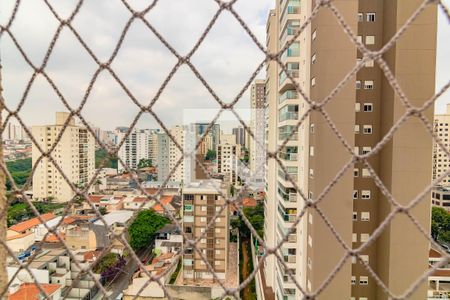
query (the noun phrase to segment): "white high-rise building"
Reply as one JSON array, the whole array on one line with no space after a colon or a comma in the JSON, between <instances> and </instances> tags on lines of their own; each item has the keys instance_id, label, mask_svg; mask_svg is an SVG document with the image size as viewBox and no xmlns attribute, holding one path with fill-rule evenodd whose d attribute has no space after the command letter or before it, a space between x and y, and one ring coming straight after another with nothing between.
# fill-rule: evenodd
<instances>
[{"instance_id":1,"label":"white high-rise building","mask_svg":"<svg viewBox=\"0 0 450 300\"><path fill-rule=\"evenodd\" d=\"M190 181L190 172L185 172L185 159L182 159L178 165L178 163L183 156L183 154L170 137L165 133L158 133L157 137L158 145L158 157L157 161L158 169L158 181L163 183L170 174L171 174L169 181L172 182L177 182L181 183ZM185 149L185 130L183 126L177 125L170 129L170 133L181 148L181 149Z\"/></svg>"},{"instance_id":2,"label":"white high-rise building","mask_svg":"<svg viewBox=\"0 0 450 300\"><path fill-rule=\"evenodd\" d=\"M95 141L93 137L86 128L76 125L73 118L68 123L62 136L51 155L70 182L81 186L88 183L92 178L95 171ZM32 158L33 166L38 163L33 176L33 199L38 200L52 199L59 202L66 202L72 199L74 192L52 162L48 159L44 158L37 163L38 159L42 154L33 143L32 152ZM55 142L70 114L59 111L56 115L56 125L36 126L32 126L32 134L37 141L44 152L49 150Z\"/></svg>"},{"instance_id":3,"label":"white high-rise building","mask_svg":"<svg viewBox=\"0 0 450 300\"><path fill-rule=\"evenodd\" d=\"M152 130L148 129L144 130L138 129L133 129L127 137L128 128L118 127L116 130L117 139L117 143L120 144L122 140L126 138L125 142L123 144L120 148L118 154L119 157L128 168L133 169L137 169L140 161L143 159L150 159L155 158L156 153L157 149L157 139L155 135L156 130ZM121 161L119 159L118 170L119 172L123 172L125 168ZM153 159L151 163L154 163Z\"/></svg>"}]
</instances>

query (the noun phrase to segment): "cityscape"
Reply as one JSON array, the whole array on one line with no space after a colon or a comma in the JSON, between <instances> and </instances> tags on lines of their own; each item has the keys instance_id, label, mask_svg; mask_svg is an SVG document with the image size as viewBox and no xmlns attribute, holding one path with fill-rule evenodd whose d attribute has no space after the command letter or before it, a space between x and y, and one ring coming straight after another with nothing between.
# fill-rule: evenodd
<instances>
[{"instance_id":1,"label":"cityscape","mask_svg":"<svg viewBox=\"0 0 450 300\"><path fill-rule=\"evenodd\" d=\"M90 2L77 4L55 3L0 4L12 17L0 18L0 93L1 111L0 186L4 186L0 200L0 298L14 300L30 299L73 300L237 299L252 300L343 299L359 300L390 299L450 299L450 127L449 68L441 58L449 54L450 22L449 1L392 0L309 0L219 1L179 2L179 11L193 7L192 16L186 15L186 37L173 16L174 4L144 1ZM99 68L88 67L64 34L69 33ZM51 43L41 62L35 62L40 44ZM26 43L15 35L37 42L29 54L23 48ZM40 31L54 30L56 36L43 42ZM121 34L106 29L114 18ZM104 45L114 49L103 63ZM42 25L29 26L42 13ZM57 21L51 30L46 13ZM146 41L147 30L154 35L155 41ZM247 36L232 37L235 29ZM185 79L188 70L196 81ZM182 44L192 38L192 48ZM157 7L170 10L172 18ZM191 33L203 26L202 34ZM168 59L159 47L173 56ZM91 72L83 78L85 67ZM106 16L96 16L101 9Z\"/></svg>"}]
</instances>

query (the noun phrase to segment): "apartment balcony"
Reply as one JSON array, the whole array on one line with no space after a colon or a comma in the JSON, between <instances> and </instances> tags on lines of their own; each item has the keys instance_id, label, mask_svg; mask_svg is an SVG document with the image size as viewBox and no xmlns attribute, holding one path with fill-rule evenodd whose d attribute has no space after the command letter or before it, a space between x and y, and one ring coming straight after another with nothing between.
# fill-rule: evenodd
<instances>
[{"instance_id":1,"label":"apartment balcony","mask_svg":"<svg viewBox=\"0 0 450 300\"><path fill-rule=\"evenodd\" d=\"M288 193L283 192L282 189L278 188L278 194L280 197L284 202L295 203L297 202L298 194L294 192Z\"/></svg>"},{"instance_id":2,"label":"apartment balcony","mask_svg":"<svg viewBox=\"0 0 450 300\"><path fill-rule=\"evenodd\" d=\"M295 90L288 90L279 96L279 104L283 103L285 101L290 100L299 99L299 95L297 91Z\"/></svg>"},{"instance_id":3,"label":"apartment balcony","mask_svg":"<svg viewBox=\"0 0 450 300\"><path fill-rule=\"evenodd\" d=\"M284 0L280 6L280 13L281 17L280 22L280 28L283 28L288 20L295 19L300 19L299 15L301 11L300 4L300 0Z\"/></svg>"},{"instance_id":4,"label":"apartment balcony","mask_svg":"<svg viewBox=\"0 0 450 300\"><path fill-rule=\"evenodd\" d=\"M297 209L295 208L284 208L280 205L278 205L278 210L279 214L284 222L291 223L295 222L295 221L297 218Z\"/></svg>"},{"instance_id":5,"label":"apartment balcony","mask_svg":"<svg viewBox=\"0 0 450 300\"><path fill-rule=\"evenodd\" d=\"M298 157L298 153L291 153L279 152L279 155L278 155L280 159L288 161L297 161Z\"/></svg>"},{"instance_id":6,"label":"apartment balcony","mask_svg":"<svg viewBox=\"0 0 450 300\"><path fill-rule=\"evenodd\" d=\"M300 49L299 44L300 43L296 42L292 44L291 44L289 48L284 51L280 59L282 62L286 62L289 58L293 58L294 59L293 61L299 60L298 59L300 55Z\"/></svg>"},{"instance_id":7,"label":"apartment balcony","mask_svg":"<svg viewBox=\"0 0 450 300\"><path fill-rule=\"evenodd\" d=\"M296 173L289 173L287 174L285 173L281 170L279 170L278 173L278 177L284 181L283 184L284 186L286 182L287 183L291 186L293 184L289 182L291 181L296 182L298 181L298 174Z\"/></svg>"},{"instance_id":8,"label":"apartment balcony","mask_svg":"<svg viewBox=\"0 0 450 300\"><path fill-rule=\"evenodd\" d=\"M285 43L293 38L293 36L297 35L300 31L300 23L298 20L298 25L296 26L291 26L289 23L283 32L280 39L281 43L281 46L284 47Z\"/></svg>"},{"instance_id":9,"label":"apartment balcony","mask_svg":"<svg viewBox=\"0 0 450 300\"><path fill-rule=\"evenodd\" d=\"M297 112L286 112L279 115L279 122L290 121L288 120L295 121L296 121L295 124L296 124L299 118L299 113Z\"/></svg>"},{"instance_id":10,"label":"apartment balcony","mask_svg":"<svg viewBox=\"0 0 450 300\"><path fill-rule=\"evenodd\" d=\"M288 83L292 84L292 82L288 77L285 72L281 72L279 76L279 88L284 87L285 82L286 84ZM294 79L298 79L299 77L299 70L297 69L293 69L291 70L287 70L288 74Z\"/></svg>"}]
</instances>

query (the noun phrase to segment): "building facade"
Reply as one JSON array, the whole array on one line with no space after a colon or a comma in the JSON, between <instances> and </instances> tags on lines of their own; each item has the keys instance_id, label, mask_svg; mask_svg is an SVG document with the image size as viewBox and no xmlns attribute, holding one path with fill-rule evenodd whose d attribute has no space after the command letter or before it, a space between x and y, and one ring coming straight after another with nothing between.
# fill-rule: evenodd
<instances>
[{"instance_id":1,"label":"building facade","mask_svg":"<svg viewBox=\"0 0 450 300\"><path fill-rule=\"evenodd\" d=\"M217 145L217 170L219 174L224 175L225 180L229 182L233 185L236 185L238 182L238 164L241 154L241 146L234 143L230 144L231 143L225 143Z\"/></svg>"},{"instance_id":2,"label":"building facade","mask_svg":"<svg viewBox=\"0 0 450 300\"><path fill-rule=\"evenodd\" d=\"M119 159L118 167L118 171L121 172L125 171L125 166L134 170L138 168L139 162L143 159L151 159L157 156L157 144L156 130L146 129L147 130L137 129L133 129L128 136L127 133L130 128L123 127L116 128L117 144L120 144L125 138L125 141L119 149L118 154L119 158L123 161L123 165ZM151 163L154 163L153 159Z\"/></svg>"},{"instance_id":3,"label":"building facade","mask_svg":"<svg viewBox=\"0 0 450 300\"><path fill-rule=\"evenodd\" d=\"M445 114L435 114L434 119L434 131L446 148L444 149L440 147L437 142L434 142L433 147L433 180L438 179L446 173L450 167L450 159L444 150L450 150L450 140L449 142L450 135L449 131L450 125L450 104L447 104L447 110ZM450 186L450 174L440 180L440 185L446 186Z\"/></svg>"},{"instance_id":4,"label":"building facade","mask_svg":"<svg viewBox=\"0 0 450 300\"><path fill-rule=\"evenodd\" d=\"M265 114L265 80L256 80L251 86L251 113L250 128L253 134L253 137L249 135L250 144L249 145L249 162L251 171L255 182L262 182L264 178L266 161L266 152L264 148L265 138L265 123L266 119Z\"/></svg>"},{"instance_id":5,"label":"building facade","mask_svg":"<svg viewBox=\"0 0 450 300\"><path fill-rule=\"evenodd\" d=\"M76 125L73 118L68 121L67 126L64 130L64 125L69 117L69 113L58 112L56 115L56 125L36 126L32 126L32 133L41 148L44 152L49 151L53 146L61 132L64 131L60 140L52 152L52 157L71 183L81 185L87 184L93 176L95 171L95 139L86 128ZM33 165L38 164L33 175L33 199L38 200L53 199L59 202L66 202L72 199L74 192L53 163L48 158L44 158L38 162L39 158L42 154L34 143L32 149L32 161Z\"/></svg>"},{"instance_id":6,"label":"building facade","mask_svg":"<svg viewBox=\"0 0 450 300\"><path fill-rule=\"evenodd\" d=\"M245 146L245 142L246 138L245 139L246 133L245 128L241 126L237 127L232 129L232 133L235 137L236 141L236 144L238 144L242 146L243 147Z\"/></svg>"},{"instance_id":7,"label":"building facade","mask_svg":"<svg viewBox=\"0 0 450 300\"><path fill-rule=\"evenodd\" d=\"M276 246L286 234L288 238L279 251L289 269L285 269L274 257L265 261L265 276L267 284L273 288L277 299L302 299L302 294L287 274L292 274L306 292L313 293L327 280L346 253L317 210L309 208L296 227L290 228L305 205L301 194L313 201L317 199L352 156L337 138L322 114L314 110L307 115L298 128L296 124L308 110L309 104L298 92L293 83L274 61L267 65L266 86L268 121L266 144L269 150L273 151L283 146L277 153L284 167L270 161L266 175L265 240L269 246ZM350 40L330 10L323 8L301 34L291 43L303 22L309 18L315 5L314 1L287 0L279 2L269 16L267 30L267 45L270 53L276 53L290 43L280 57L288 72L308 98L320 102L327 97L363 57ZM325 110L342 136L358 155L369 153L406 111L376 62L366 60L363 66L326 105ZM379 190L363 162L358 162L343 174L335 185L320 200L318 206L344 242L356 250L363 245L388 215L392 208L390 203ZM430 183L432 143L431 137L417 119L408 119L381 151L369 158L368 162L397 201L405 206ZM427 269L428 242L408 219L399 217L393 219L380 236L361 253L361 259L368 263L390 290L397 295L404 293ZM436 6L430 6L383 57L413 105L419 107L434 94L436 38ZM361 43L370 50L379 50L400 28L421 3L420 1L351 1L337 0L333 2ZM329 285L323 289L317 299L353 299L360 300L389 298L361 262L349 259L340 269ZM424 228L429 228L430 216L430 200L426 199L414 207L414 216ZM409 297L413 299L426 299L426 282ZM428 110L424 113L431 122L433 116L432 111ZM414 36L421 36L421 44L416 42Z\"/></svg>"},{"instance_id":8,"label":"building facade","mask_svg":"<svg viewBox=\"0 0 450 300\"><path fill-rule=\"evenodd\" d=\"M158 168L158 182L164 182L170 175L169 182L177 182L179 183L188 182L186 176L190 175L190 173L185 171L185 159L182 152L185 148L185 130L183 126L177 125L170 129L170 133L174 139L173 140L165 133L158 133L157 137L158 143L158 156L157 162ZM179 149L174 141L180 146L182 150Z\"/></svg>"},{"instance_id":9,"label":"building facade","mask_svg":"<svg viewBox=\"0 0 450 300\"><path fill-rule=\"evenodd\" d=\"M184 187L182 196L183 208L183 230L185 234L189 239L193 240L200 238L197 248L201 251L219 279L225 280L227 271L229 239L229 211L226 207L224 198L219 194L218 190L221 190L224 195L227 195L227 189L220 180L206 180L202 181L193 182L189 185ZM192 248L184 249L182 269L183 279L186 282L194 282L199 281L203 284L207 281L213 282L213 276L202 259L199 253ZM212 224L208 227L216 213L218 216ZM225 204L225 209L221 209Z\"/></svg>"}]
</instances>

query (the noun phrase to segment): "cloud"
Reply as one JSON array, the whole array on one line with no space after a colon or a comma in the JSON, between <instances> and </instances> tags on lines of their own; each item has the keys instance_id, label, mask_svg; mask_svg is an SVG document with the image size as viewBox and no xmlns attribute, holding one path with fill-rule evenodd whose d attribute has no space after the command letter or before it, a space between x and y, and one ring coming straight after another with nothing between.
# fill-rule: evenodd
<instances>
[{"instance_id":1,"label":"cloud","mask_svg":"<svg viewBox=\"0 0 450 300\"><path fill-rule=\"evenodd\" d=\"M233 16L226 10L218 19L193 56L191 61L221 99L226 102L232 101L241 90L264 56ZM174 56L141 21L137 20L132 24L112 65L113 69L141 104L149 104L177 61ZM169 1L159 1L146 18L180 55L185 56L194 47L219 7L213 0L173 0ZM80 104L94 73L98 66L68 29L64 28L49 59L46 69L70 105L74 107ZM85 1L72 24L101 62L108 61L131 14L119 0ZM89 122L105 129L128 125L139 111L120 86L108 72L103 72L94 84L82 113ZM168 126L181 122L185 109L214 109L220 107L210 94L187 66L182 66L172 78L154 106L154 110ZM43 1L23 1L11 30L34 64L40 65L53 35L57 28L58 23ZM32 71L15 47L8 35L3 35L0 45L4 68L3 73L6 103L11 109L18 105ZM33 85L20 114L28 125L52 123L55 111L66 109L47 82L40 76ZM265 44L266 21L269 9L275 5L275 0L238 0L235 8L261 44ZM448 82L450 70L450 43L450 25L441 12L439 22L439 31L437 65L437 89ZM55 9L64 19L69 17L77 2L52 0ZM0 24L6 24L15 1L11 0L1 0L0 5ZM140 119L138 127L157 127L156 121L147 114ZM437 111L441 110L450 100L449 92L437 101ZM245 108L249 107L249 93L247 90L236 107ZM135 0L129 2L135 9L143 9L150 1ZM262 71L257 77L265 76Z\"/></svg>"}]
</instances>

